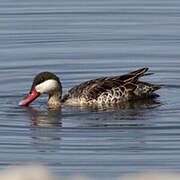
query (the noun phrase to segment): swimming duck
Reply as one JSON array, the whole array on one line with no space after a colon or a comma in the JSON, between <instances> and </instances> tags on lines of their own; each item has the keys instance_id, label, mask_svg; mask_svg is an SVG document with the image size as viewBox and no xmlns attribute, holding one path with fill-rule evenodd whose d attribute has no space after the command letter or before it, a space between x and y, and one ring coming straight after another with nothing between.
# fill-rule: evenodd
<instances>
[{"instance_id":1,"label":"swimming duck","mask_svg":"<svg viewBox=\"0 0 180 180\"><path fill-rule=\"evenodd\" d=\"M144 68L137 70L124 75L109 77L105 77L87 81L70 89L62 99L62 88L61 83L58 77L54 74L50 72L42 72L37 75L34 79L29 95L18 104L22 106L26 106L36 99L39 95L44 94L49 94L48 105L50 107L58 107L63 104L65 105L80 106L98 104L114 104L134 100L145 98L153 98L159 96L153 92L163 87L160 85L155 85L145 82L139 81L139 78L146 75L150 75L153 73L146 73L148 70L148 68Z\"/></svg>"}]
</instances>

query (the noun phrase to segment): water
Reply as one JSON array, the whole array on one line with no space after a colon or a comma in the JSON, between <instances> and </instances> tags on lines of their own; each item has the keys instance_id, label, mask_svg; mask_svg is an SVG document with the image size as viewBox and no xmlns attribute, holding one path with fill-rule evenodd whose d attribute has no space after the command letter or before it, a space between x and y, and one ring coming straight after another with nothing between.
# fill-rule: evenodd
<instances>
[{"instance_id":1,"label":"water","mask_svg":"<svg viewBox=\"0 0 180 180\"><path fill-rule=\"evenodd\" d=\"M0 170L12 165L37 162L48 166L54 173L64 175L72 175L81 174L94 177L98 179L112 179L118 176L135 173L154 170L161 171L179 172L180 168L180 81L179 77L180 73L180 30L180 2L176 0L156 1L135 0L120 1L116 0L110 1L86 1L74 0L67 1L49 0L16 1L7 0L0 2L0 82L1 86L0 95L1 99L0 110ZM48 111L47 106L47 96L40 96L29 108L18 107L18 102L29 92L34 75L42 71L48 71L53 72L60 77L63 87L63 93L81 82L99 77L116 75L126 73L144 67L149 67L151 72L156 74L143 78L143 80L157 84L166 84L167 86L159 90L160 97L153 101L148 101L134 104L127 107L103 109L96 109L72 107L63 107L57 111Z\"/></svg>"}]
</instances>

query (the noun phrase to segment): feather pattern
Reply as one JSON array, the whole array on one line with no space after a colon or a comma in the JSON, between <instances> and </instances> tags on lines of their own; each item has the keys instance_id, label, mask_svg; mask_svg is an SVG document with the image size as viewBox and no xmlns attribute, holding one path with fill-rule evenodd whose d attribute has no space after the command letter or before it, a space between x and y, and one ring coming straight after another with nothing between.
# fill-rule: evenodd
<instances>
[{"instance_id":1,"label":"feather pattern","mask_svg":"<svg viewBox=\"0 0 180 180\"><path fill-rule=\"evenodd\" d=\"M104 104L118 103L122 101L127 101L135 99L148 97L152 97L159 96L153 92L161 87L161 85L152 85L152 84L139 81L139 78L143 76L153 74L151 73L146 73L148 70L148 68L143 68L138 70L137 70L124 75L111 77L98 78L98 79L88 81L76 86L70 90L68 92L64 97L65 98L61 101L67 104L91 104L95 103Z\"/></svg>"}]
</instances>

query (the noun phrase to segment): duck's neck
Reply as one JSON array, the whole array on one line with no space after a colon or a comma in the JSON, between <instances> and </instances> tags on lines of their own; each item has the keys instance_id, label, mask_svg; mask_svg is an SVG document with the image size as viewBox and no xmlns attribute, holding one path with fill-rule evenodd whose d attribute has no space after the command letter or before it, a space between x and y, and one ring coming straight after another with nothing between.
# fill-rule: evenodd
<instances>
[{"instance_id":1,"label":"duck's neck","mask_svg":"<svg viewBox=\"0 0 180 180\"><path fill-rule=\"evenodd\" d=\"M54 93L49 95L48 106L51 108L55 108L60 107L62 103L61 102L61 92L54 92Z\"/></svg>"}]
</instances>

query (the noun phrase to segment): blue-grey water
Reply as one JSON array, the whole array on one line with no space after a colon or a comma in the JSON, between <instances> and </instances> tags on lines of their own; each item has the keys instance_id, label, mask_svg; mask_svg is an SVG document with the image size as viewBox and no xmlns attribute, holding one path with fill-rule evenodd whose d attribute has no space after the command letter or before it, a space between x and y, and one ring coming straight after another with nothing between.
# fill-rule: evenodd
<instances>
[{"instance_id":1,"label":"blue-grey water","mask_svg":"<svg viewBox=\"0 0 180 180\"><path fill-rule=\"evenodd\" d=\"M12 165L36 162L46 165L53 172L64 176L81 174L99 179L112 179L118 176L147 171L161 171L180 172L180 64L180 0L153 0L149 1L143 0L97 0L86 1L76 0L42 0L20 1L6 0L0 2L0 101L0 170ZM132 104L127 107L121 107L105 109L95 109L64 106L57 111L50 111L47 107L47 96L42 96L32 103L30 107L19 107L18 102L29 92L34 75L42 71L48 71L53 72L60 77L63 87L63 94L69 89L81 82L100 77L117 75L129 72L143 67L149 67L151 72L156 73L151 76L144 77L143 80L156 84L166 84L167 86L159 90L160 97L153 101L148 101Z\"/></svg>"}]
</instances>

